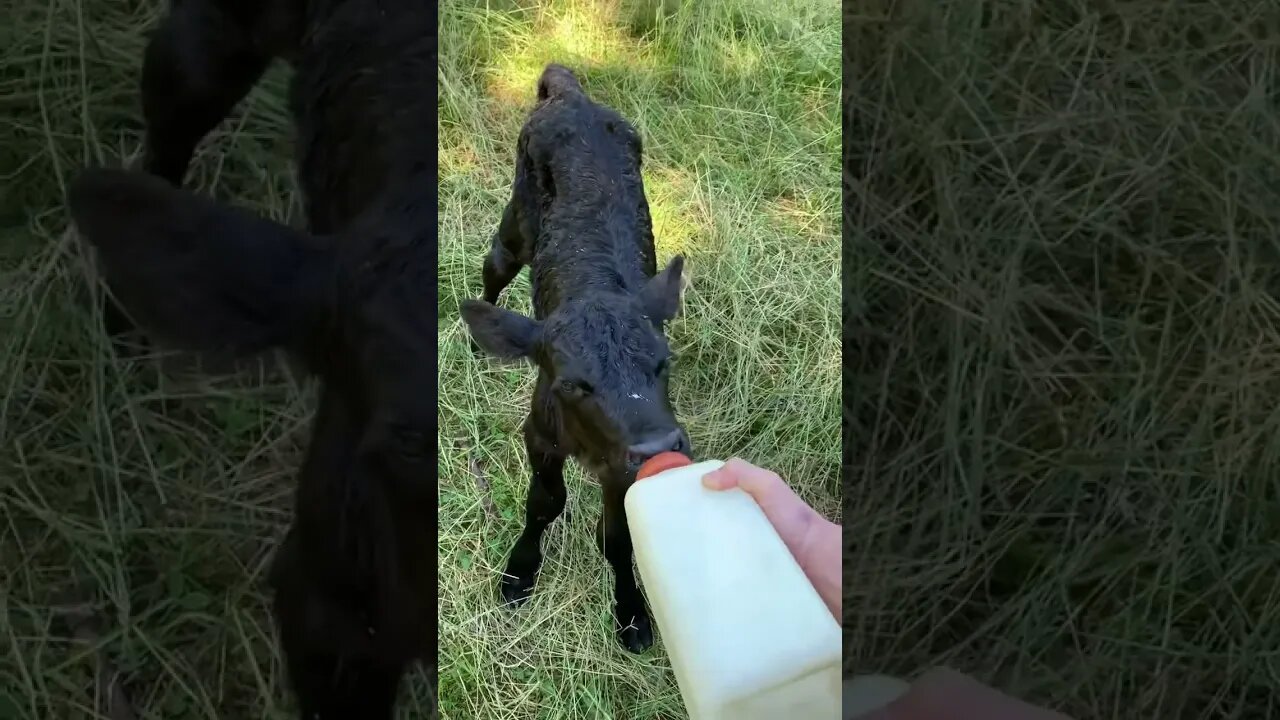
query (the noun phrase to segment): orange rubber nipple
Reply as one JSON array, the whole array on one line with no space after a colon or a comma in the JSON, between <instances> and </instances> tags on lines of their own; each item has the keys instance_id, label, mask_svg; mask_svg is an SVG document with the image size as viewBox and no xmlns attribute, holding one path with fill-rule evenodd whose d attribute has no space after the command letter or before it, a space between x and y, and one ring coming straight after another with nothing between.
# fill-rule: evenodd
<instances>
[{"instance_id":1,"label":"orange rubber nipple","mask_svg":"<svg viewBox=\"0 0 1280 720\"><path fill-rule=\"evenodd\" d=\"M692 464L691 459L681 453L670 451L666 451L657 454L648 459L642 464L637 472L636 479L640 480L667 470Z\"/></svg>"}]
</instances>

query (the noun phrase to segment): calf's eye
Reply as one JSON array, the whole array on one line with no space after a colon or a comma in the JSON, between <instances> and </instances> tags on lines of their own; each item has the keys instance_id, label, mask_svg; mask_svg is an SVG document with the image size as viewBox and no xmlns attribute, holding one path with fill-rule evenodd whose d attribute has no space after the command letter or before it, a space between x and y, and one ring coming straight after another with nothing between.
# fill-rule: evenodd
<instances>
[{"instance_id":1,"label":"calf's eye","mask_svg":"<svg viewBox=\"0 0 1280 720\"><path fill-rule=\"evenodd\" d=\"M659 362L655 371L655 376L660 377L666 377L669 372L670 366L670 362L668 359L664 359Z\"/></svg>"},{"instance_id":2,"label":"calf's eye","mask_svg":"<svg viewBox=\"0 0 1280 720\"><path fill-rule=\"evenodd\" d=\"M559 380L559 389L561 393L568 396L581 398L592 394L593 390L592 386L584 381L564 380Z\"/></svg>"}]
</instances>

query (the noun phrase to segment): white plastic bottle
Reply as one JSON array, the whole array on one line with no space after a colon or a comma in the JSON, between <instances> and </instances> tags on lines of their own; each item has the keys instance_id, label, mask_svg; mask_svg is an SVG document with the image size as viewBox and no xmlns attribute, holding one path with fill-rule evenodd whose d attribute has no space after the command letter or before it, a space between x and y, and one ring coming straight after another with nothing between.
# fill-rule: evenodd
<instances>
[{"instance_id":1,"label":"white plastic bottle","mask_svg":"<svg viewBox=\"0 0 1280 720\"><path fill-rule=\"evenodd\" d=\"M724 465L718 460L670 468L647 477L644 467L625 497L625 506L640 575L691 720L838 720L841 716L841 628L755 501L740 489L710 491L701 485L702 476Z\"/></svg>"}]
</instances>

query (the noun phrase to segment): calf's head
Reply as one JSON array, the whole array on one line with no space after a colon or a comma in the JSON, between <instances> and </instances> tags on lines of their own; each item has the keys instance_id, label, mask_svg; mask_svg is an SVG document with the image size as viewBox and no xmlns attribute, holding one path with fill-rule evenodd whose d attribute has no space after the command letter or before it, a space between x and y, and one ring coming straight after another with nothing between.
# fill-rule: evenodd
<instances>
[{"instance_id":1,"label":"calf's head","mask_svg":"<svg viewBox=\"0 0 1280 720\"><path fill-rule=\"evenodd\" d=\"M96 248L109 290L147 333L179 347L221 356L243 356L275 348L289 351L325 380L326 396L312 449L334 459L336 473L360 475L397 492L427 493L434 503L433 460L435 417L434 251L410 242L386 240L386 233L342 238L315 237L170 185L144 173L99 169L84 172L72 185L68 201L78 231ZM421 228L422 237L434 239L434 228Z\"/></svg>"},{"instance_id":2,"label":"calf's head","mask_svg":"<svg viewBox=\"0 0 1280 720\"><path fill-rule=\"evenodd\" d=\"M568 449L596 473L633 475L644 460L662 451L692 452L688 436L674 415L668 396L668 376L672 355L661 327L678 312L682 258L678 256L636 293L597 291L563 303L541 321L476 300L463 301L461 314L479 348L500 359L528 359L540 368L541 397L552 405L550 416L560 424L561 439L571 443Z\"/></svg>"}]
</instances>

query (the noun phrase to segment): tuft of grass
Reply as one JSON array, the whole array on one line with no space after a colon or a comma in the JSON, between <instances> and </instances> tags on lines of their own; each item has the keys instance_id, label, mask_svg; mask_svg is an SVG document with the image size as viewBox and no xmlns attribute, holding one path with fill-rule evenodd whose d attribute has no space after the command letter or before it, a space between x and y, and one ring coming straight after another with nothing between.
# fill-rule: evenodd
<instances>
[{"instance_id":1,"label":"tuft of grass","mask_svg":"<svg viewBox=\"0 0 1280 720\"><path fill-rule=\"evenodd\" d=\"M501 366L471 354L456 308L463 299L480 295L480 264L510 191L516 135L533 100L536 79L547 62L564 63L580 74L591 97L614 107L637 126L646 143L645 182L653 216L660 264L677 252L686 254L690 282L683 313L668 333L678 358L673 378L673 402L703 457L740 455L779 472L832 518L838 513L839 306L837 49L839 28L834 2L613 3L559 1L526 6L448 0L442 3L440 73L439 463L440 703L445 718L675 718L685 716L661 641L644 655L631 656L613 639L611 575L592 538L600 503L598 486L573 466L568 473L568 512L546 532L544 566L531 602L516 611L501 606L497 586L507 555L521 528L529 473L520 432L535 374L530 368ZM503 305L528 311L528 274L522 274L504 297Z\"/></svg>"},{"instance_id":2,"label":"tuft of grass","mask_svg":"<svg viewBox=\"0 0 1280 720\"><path fill-rule=\"evenodd\" d=\"M1277 237L1280 130L1274 109L1278 48L1270 6L1252 2L1021 3L994 1L962 4L870 3L845 14L846 404L846 634L849 667L911 674L931 663L949 663L1007 690L1084 718L1253 718L1274 716L1280 664L1280 575L1276 574L1280 449Z\"/></svg>"}]
</instances>

